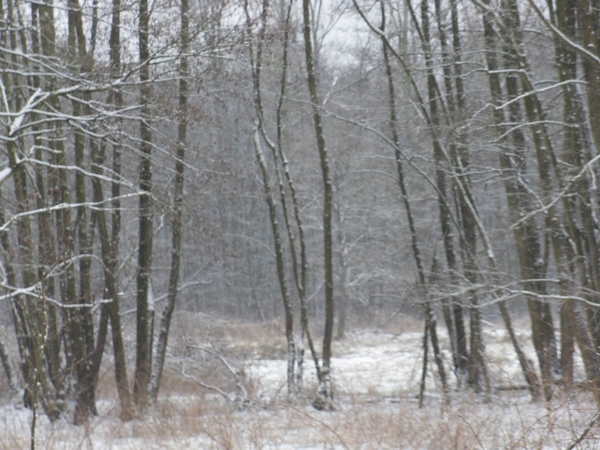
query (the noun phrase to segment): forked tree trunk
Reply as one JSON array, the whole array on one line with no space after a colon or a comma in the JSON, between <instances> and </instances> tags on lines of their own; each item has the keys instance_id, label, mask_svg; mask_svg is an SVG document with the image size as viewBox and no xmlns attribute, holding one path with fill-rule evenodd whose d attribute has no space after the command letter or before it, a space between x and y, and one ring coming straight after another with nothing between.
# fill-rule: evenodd
<instances>
[{"instance_id":1,"label":"forked tree trunk","mask_svg":"<svg viewBox=\"0 0 600 450\"><path fill-rule=\"evenodd\" d=\"M94 386L96 386L107 335L108 322L111 326L115 371L115 380L120 403L120 415L123 420L131 420L134 416L134 410L128 380L120 314L118 291L118 276L119 244L121 224L120 201L121 153L120 148L120 135L116 135L112 144L113 154L111 200L112 205L111 222L112 229L109 233L109 226L104 209L96 211L96 225L98 229L104 272L104 284L103 299L107 302L102 305L100 321L94 354L94 364L93 368ZM110 55L111 79L116 79L120 76L121 66L120 20L121 8L121 0L113 0L112 5L111 30L109 39ZM99 175L103 173L104 161L104 146L93 146L92 151L92 172ZM93 177L92 182L94 202L104 202L104 195L101 181L97 177ZM109 92L109 103L113 103L118 110L122 105L122 97L118 88Z\"/></svg>"},{"instance_id":2,"label":"forked tree trunk","mask_svg":"<svg viewBox=\"0 0 600 450\"><path fill-rule=\"evenodd\" d=\"M567 161L573 165L573 175L582 170L584 166L592 157L586 138L586 131L582 125L588 120L596 150L600 149L600 64L583 56L582 61L584 78L587 84L587 98L588 106L586 115L575 86L569 85L563 87L565 112L565 143L570 151L566 156ZM600 286L599 246L596 238L597 226L594 221L593 206L591 187L587 176L581 176L576 183L577 201L574 207L579 210L579 218L583 227L580 231L570 215L571 238L577 237L576 244L580 284L586 288L583 295L592 303L600 304L600 297L598 293ZM600 23L597 0L579 0L577 6L571 2L557 1L557 25L571 40L577 36L576 23L580 28L579 32L585 49L598 56L600 39L597 32ZM575 49L563 44L563 57L561 62L562 78L577 77L577 65ZM596 349L600 349L600 314L597 307L587 305L586 310L587 318Z\"/></svg>"},{"instance_id":3,"label":"forked tree trunk","mask_svg":"<svg viewBox=\"0 0 600 450\"><path fill-rule=\"evenodd\" d=\"M484 33L486 45L486 59L488 67L488 78L493 105L498 106L502 104L502 89L498 72L500 67L496 58L497 46L497 40L492 25L492 18L485 12L483 16ZM525 378L528 383L532 397L537 398L540 393L540 385L536 374L525 356L515 335L507 306L504 301L499 304L504 322L518 357ZM514 173L515 169L512 164L508 155L507 144L504 137L500 141L502 148L500 155L500 165L510 176L505 176L505 188L511 216L515 221L519 219L518 207L519 191L518 179ZM494 122L498 130L497 132L500 137L505 135L506 123L503 110L498 108L494 108L493 115ZM523 244L523 238L531 233L535 237L535 230L530 227L525 232L522 226L514 229L515 238L518 250ZM528 275L524 274L526 279L532 279ZM527 269L522 263L521 268ZM522 251L518 253L523 255Z\"/></svg>"},{"instance_id":4,"label":"forked tree trunk","mask_svg":"<svg viewBox=\"0 0 600 450\"><path fill-rule=\"evenodd\" d=\"M441 121L440 106L443 106L438 95L440 91L433 70L433 62L430 39L429 0L421 0L421 42L425 57L425 64L427 76L427 84L429 115L429 125L433 143L436 186L437 191L441 233L449 271L453 280L457 281L458 266L454 244L451 213L447 192L446 170L445 163L447 163L439 136ZM437 334L435 328L435 317L428 320L434 325L430 333L435 353L437 344ZM414 24L418 29L418 22L410 1L408 5ZM444 389L447 389L443 366L438 364ZM426 316L434 316L430 306L426 305L425 310ZM434 354L437 360L440 354ZM459 355L456 360L461 360ZM454 337L457 343L458 339ZM473 353L473 347L470 352Z\"/></svg>"},{"instance_id":5,"label":"forked tree trunk","mask_svg":"<svg viewBox=\"0 0 600 450\"><path fill-rule=\"evenodd\" d=\"M332 182L321 116L314 61L311 25L310 0L303 0L302 6L303 14L303 31L307 80L310 97L315 134L320 160L323 183L323 238L325 285L325 322L322 352L322 365L317 396L314 405L319 409L330 409L333 396L331 373L331 349L333 329L334 313L333 247L332 222L332 207L333 199Z\"/></svg>"},{"instance_id":6,"label":"forked tree trunk","mask_svg":"<svg viewBox=\"0 0 600 450\"><path fill-rule=\"evenodd\" d=\"M35 346L29 353L31 367L35 368L34 372L37 377L35 381L36 386L28 391L34 393L34 402L39 400L51 421L58 418L64 406L64 398L63 383L65 370L59 367L54 384L50 379L52 370L57 368L57 359L53 359L52 363L46 364L46 355L56 349L58 345L53 347L47 354L44 350L48 339L46 328L55 325L56 315L52 315L53 308L48 308L44 293L42 300L36 304L23 304L17 303L18 315L23 322L22 327L28 342ZM51 4L39 5L40 40L42 43L41 50L44 55L52 58L55 54L55 35L53 9ZM19 236L19 248L29 247L27 251L30 264L34 262L34 254L30 252L29 246L33 244L29 220L27 220L23 236ZM26 172L24 167L20 167L15 176L15 181L19 180L21 194L27 192ZM36 278L33 274L28 272L34 267L27 268L25 263L23 273L23 281L27 287ZM39 278L43 291L45 287L44 278ZM18 201L20 192L15 193ZM53 282L49 283L53 290ZM40 239L46 238L40 235ZM54 141L50 146L54 145Z\"/></svg>"},{"instance_id":7,"label":"forked tree trunk","mask_svg":"<svg viewBox=\"0 0 600 450\"><path fill-rule=\"evenodd\" d=\"M101 209L96 212L96 220L101 248L102 259L104 268L104 299L108 302L103 305L103 311L106 310L106 317L110 319L112 334L112 339L115 363L115 371L116 385L121 405L121 418L128 421L134 417L134 411L128 381L125 358L125 352L120 319L118 291L116 276L115 254L118 250L112 246L107 223L105 211ZM103 168L104 158L99 147L94 147L91 155L92 163L92 173L98 176L92 177L93 196L94 202L99 204L105 201L101 182L99 176L103 174ZM96 374L99 369L99 360L95 360L94 370ZM103 347L95 350L96 355L102 355ZM98 342L103 344L103 340L99 338Z\"/></svg>"},{"instance_id":8,"label":"forked tree trunk","mask_svg":"<svg viewBox=\"0 0 600 450\"><path fill-rule=\"evenodd\" d=\"M181 0L180 13L181 27L180 31L181 51L179 72L180 76L179 85L178 124L178 135L175 170L172 235L172 250L167 301L167 305L163 312L161 320L149 390L151 402L156 403L163 371L171 320L178 294L178 285L180 270L182 243L182 229L185 157L187 143L188 85L189 70L188 65L188 56L190 39L189 34L189 0Z\"/></svg>"},{"instance_id":9,"label":"forked tree trunk","mask_svg":"<svg viewBox=\"0 0 600 450\"><path fill-rule=\"evenodd\" d=\"M253 139L255 150L255 155L261 172L265 197L269 210L269 216L274 240L277 274L283 302L285 323L285 332L287 344L287 383L288 399L292 399L296 395L297 391L295 384L296 380L294 372L296 360L293 330L293 314L289 289L285 272L285 265L283 249L283 242L277 215L277 208L274 195L272 190L269 172L262 148L261 141L261 131L267 141L264 129L264 113L262 101L261 82L262 57L269 11L268 1L264 1L262 9L258 37L258 43L255 50L251 47L252 76L254 92L254 103L257 116L257 124L253 134ZM282 180L277 171L284 215L287 223L287 212L284 193L282 191ZM276 157L275 146L271 142L267 142L272 151ZM251 19L247 10L248 29L250 30ZM294 245L292 240L289 245Z\"/></svg>"},{"instance_id":10,"label":"forked tree trunk","mask_svg":"<svg viewBox=\"0 0 600 450\"><path fill-rule=\"evenodd\" d=\"M562 87L563 96L564 146L565 152L563 159L571 165L576 173L582 170L584 162L590 159L590 150L585 128L585 117L583 102L575 86L567 81L577 79L577 52L554 36L556 63L559 80L564 83ZM585 364L588 380L595 385L596 399L600 400L600 361L586 323L581 314L574 300L568 299L561 305L561 364L563 372L563 383L568 387L573 381L573 367L572 358L576 341ZM565 237L553 240L553 247L561 246L554 250L561 295L569 296L574 286L571 261L575 259L573 250L578 253L577 261L585 260L581 240L582 234L575 223L574 211L578 210L574 199L569 196L563 200L563 207L570 236L571 242L575 243L574 250ZM556 16L550 20L570 39L576 38L577 18L577 5L567 0L556 0ZM582 222L588 222L592 219L589 208L591 201L590 191L587 179L583 177L575 184ZM579 263L580 280L584 286L588 283L584 264ZM559 180L564 176L558 168L554 159L555 172Z\"/></svg>"},{"instance_id":11,"label":"forked tree trunk","mask_svg":"<svg viewBox=\"0 0 600 450\"><path fill-rule=\"evenodd\" d=\"M266 200L269 208L271 226L273 234L278 278L284 305L286 339L288 347L287 356L287 382L288 398L293 398L296 394L294 371L295 359L295 349L293 333L293 316L291 306L291 300L285 274L283 247L282 238L278 221L275 200L272 191L268 170L260 142L260 136L257 128L254 133L254 143L257 160L261 171Z\"/></svg>"},{"instance_id":12,"label":"forked tree trunk","mask_svg":"<svg viewBox=\"0 0 600 450\"><path fill-rule=\"evenodd\" d=\"M509 212L514 223L514 229L523 283L526 290L533 293L527 297L533 332L533 340L540 366L545 396L548 400L552 395L553 386L559 381L560 374L555 334L550 306L536 298L535 294L544 295L546 294L545 276L546 264L542 255L542 239L539 235L535 219L532 215L534 201L525 182L525 152L526 142L522 130L517 127L510 133L513 143L511 152L504 155L505 168L514 178L505 180L505 184L512 183L512 198L509 198ZM518 4L511 0L503 0L499 34L502 35L505 65L509 71L506 76L506 86L509 102L509 114L511 123L521 123L522 119L521 107L518 99L520 95L518 84L520 79L523 91L528 93L523 99L527 120L531 125L532 139L536 153L543 201L546 205L551 202L553 195L551 160L555 159L544 122L545 118L538 98L528 76L528 64L522 48ZM561 227L555 216L555 208L550 208L546 215L545 226L554 242L553 248L558 251L560 247L556 241L562 233ZM555 258L561 256L555 252Z\"/></svg>"},{"instance_id":13,"label":"forked tree trunk","mask_svg":"<svg viewBox=\"0 0 600 450\"><path fill-rule=\"evenodd\" d=\"M404 171L401 158L399 138L397 128L398 128L395 98L395 85L389 55L389 43L385 37L386 17L384 3L380 2L381 8L382 20L380 28L388 90L390 113L390 123L392 139L394 146L399 188L402 196L411 237L411 246L423 295L426 296L424 306L425 322L424 347L425 358L427 358L427 336L431 340L435 359L442 384L445 400L449 399L446 373L441 356L437 336L437 324L428 296L427 282L421 256L416 229L404 177ZM425 380L423 377L422 386L423 392L425 387ZM422 369L426 372L426 360ZM422 392L419 403L422 404Z\"/></svg>"},{"instance_id":14,"label":"forked tree trunk","mask_svg":"<svg viewBox=\"0 0 600 450\"><path fill-rule=\"evenodd\" d=\"M457 132L451 132L450 141L450 155L445 154L439 139L442 111L446 117L446 122L452 129L460 127L455 124L458 114L456 105L460 106L460 113L464 112L464 95L460 76L454 77L462 98L453 90L451 70L452 66L447 48L446 35L441 22L440 2L435 0L436 13L443 59L444 82L446 87L446 107L444 107L434 72L430 36L429 0L421 0L421 26L420 30L412 5L408 3L413 22L420 36L426 62L430 116L434 147L434 158L436 166L436 177L440 215L440 224L450 277L454 285L458 285L459 275L458 264L452 236L452 227L445 172L455 173L455 183L461 183L462 187L457 193L460 233L460 241L463 252L465 278L471 283L476 283L476 268L474 257L476 250L476 234L475 221L467 202L474 205L472 197L464 198L470 194L470 188L463 164L468 167L467 152L463 134L459 137ZM468 383L480 392L487 379L484 352L484 347L479 308L476 293L470 293L470 303L471 352L467 354L466 345L466 336L463 322L461 305L454 299L454 315L453 320L456 330L448 330L455 333L456 369L459 385L468 373ZM460 50L460 42L457 27L453 27L455 58L459 58ZM457 20L455 7L453 21ZM485 384L485 390L489 392L489 385ZM454 64L455 68L461 65Z\"/></svg>"},{"instance_id":15,"label":"forked tree trunk","mask_svg":"<svg viewBox=\"0 0 600 450\"><path fill-rule=\"evenodd\" d=\"M477 265L475 259L477 248L477 240L476 221L467 204L474 204L469 174L470 160L466 134L463 129L467 114L466 98L463 81L462 58L462 50L459 26L459 21L456 0L451 0L450 4L451 10L452 43L453 55L452 62L448 57L448 63L452 65L454 73L454 87L455 91L449 90L448 99L456 97L456 109L452 118L454 133L456 141L456 154L452 155L455 171L459 176L455 178L455 183L462 183L464 190L458 190L458 198L462 229L461 238L465 277L471 283L475 283L477 279ZM464 371L469 367L476 366L478 374L486 373L483 343L483 339L477 339L475 343L471 337L471 348L475 349L472 364L468 363L469 355L466 349L466 336L465 329L462 319L462 309L459 303L455 301L455 316L457 332L459 363L459 370ZM471 335L481 335L482 331L481 321L479 317L475 317L470 322ZM477 293L472 293L470 297L471 303L470 316L479 316ZM436 13L440 21L440 1L436 0ZM449 106L454 103L449 100ZM453 83L449 83L450 89ZM440 25L440 30L444 28Z\"/></svg>"},{"instance_id":16,"label":"forked tree trunk","mask_svg":"<svg viewBox=\"0 0 600 450\"><path fill-rule=\"evenodd\" d=\"M262 136L271 149L276 166L281 201L290 247L290 253L292 261L293 277L299 298L300 316L300 329L296 352L297 367L296 374L296 387L298 394L302 394L304 353L305 352L304 341L305 337L316 371L317 379L321 379L318 357L314 345L309 326L308 314L306 304L306 276L308 268L306 253L306 246L303 222L301 216L295 185L292 179L287 158L283 147L283 109L286 92L288 63L290 26L293 0L289 0L285 14L283 52L279 98L276 111L276 118L277 140L276 145L271 144L266 135L263 122L261 129ZM286 197L283 179L288 188L292 204L290 210ZM297 229L298 236L296 241L294 229ZM299 251L295 244L298 240Z\"/></svg>"}]
</instances>

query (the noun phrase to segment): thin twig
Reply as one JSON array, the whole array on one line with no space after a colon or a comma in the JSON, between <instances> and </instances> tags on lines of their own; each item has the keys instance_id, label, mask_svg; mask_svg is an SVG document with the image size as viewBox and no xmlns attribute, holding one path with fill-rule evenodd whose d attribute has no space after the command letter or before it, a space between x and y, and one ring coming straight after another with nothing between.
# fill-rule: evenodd
<instances>
[{"instance_id":1,"label":"thin twig","mask_svg":"<svg viewBox=\"0 0 600 450\"><path fill-rule=\"evenodd\" d=\"M459 414L458 417L465 422L471 431L478 443L481 449L484 450L485 448L480 440L478 435L475 431L471 425L463 416Z\"/></svg>"},{"instance_id":2,"label":"thin twig","mask_svg":"<svg viewBox=\"0 0 600 450\"><path fill-rule=\"evenodd\" d=\"M342 446L347 449L349 448L348 446L342 437L336 430L326 423L297 408L296 408L292 406L290 408L295 411L305 416L321 425L325 428L333 433L337 438Z\"/></svg>"},{"instance_id":3,"label":"thin twig","mask_svg":"<svg viewBox=\"0 0 600 450\"><path fill-rule=\"evenodd\" d=\"M588 424L579 437L570 445L565 449L567 450L571 450L581 443L581 442L596 423L600 417L600 412L596 411L592 417Z\"/></svg>"}]
</instances>

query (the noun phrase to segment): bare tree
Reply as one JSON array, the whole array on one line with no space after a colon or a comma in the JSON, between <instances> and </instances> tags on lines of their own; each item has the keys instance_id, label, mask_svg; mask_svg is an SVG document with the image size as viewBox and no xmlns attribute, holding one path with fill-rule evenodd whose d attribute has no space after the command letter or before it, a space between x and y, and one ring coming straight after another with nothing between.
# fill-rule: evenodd
<instances>
[{"instance_id":1,"label":"bare tree","mask_svg":"<svg viewBox=\"0 0 600 450\"><path fill-rule=\"evenodd\" d=\"M314 404L317 409L330 409L333 396L331 373L331 349L333 330L334 311L333 260L332 210L333 196L333 189L330 172L330 166L325 142L316 77L312 39L310 5L310 0L303 0L302 8L303 12L303 30L307 79L310 96L315 133L320 160L323 183L323 238L325 281L325 322L322 357L322 366L320 372L318 395Z\"/></svg>"},{"instance_id":2,"label":"bare tree","mask_svg":"<svg viewBox=\"0 0 600 450\"><path fill-rule=\"evenodd\" d=\"M163 312L161 320L149 389L151 400L156 402L164 367L168 339L172 315L174 311L177 298L180 273L183 229L182 225L183 215L183 209L185 158L187 143L188 106L188 80L189 74L188 55L190 47L189 14L189 0L181 0L180 9L180 20L181 24L180 35L179 89L178 108L178 129L173 204L172 243L171 265L169 279L167 305Z\"/></svg>"},{"instance_id":3,"label":"bare tree","mask_svg":"<svg viewBox=\"0 0 600 450\"><path fill-rule=\"evenodd\" d=\"M148 386L150 379L150 365L151 343L149 308L149 285L151 273L152 259L153 230L152 185L152 133L150 125L150 73L149 26L150 14L147 0L140 0L139 5L139 25L138 34L140 73L140 101L141 107L140 132L140 162L139 169L140 189L144 192L139 198L139 238L137 282L137 291L136 368L134 382L134 401L141 411L145 411L148 405Z\"/></svg>"}]
</instances>

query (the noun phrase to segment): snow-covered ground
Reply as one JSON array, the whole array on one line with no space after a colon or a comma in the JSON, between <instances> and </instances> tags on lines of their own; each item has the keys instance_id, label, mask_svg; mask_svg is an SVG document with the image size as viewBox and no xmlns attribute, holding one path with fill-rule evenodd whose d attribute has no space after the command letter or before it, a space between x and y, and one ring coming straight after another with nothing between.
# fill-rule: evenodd
<instances>
[{"instance_id":1,"label":"snow-covered ground","mask_svg":"<svg viewBox=\"0 0 600 450\"><path fill-rule=\"evenodd\" d=\"M405 396L413 394L418 391L422 368L422 332L408 332L393 334L371 329L353 332L343 341L334 342L333 375L336 387L340 394L356 395L367 394L378 396ZM504 388L525 386L525 381L522 372L506 330L490 324L485 331L486 353L488 360L488 370L493 383ZM262 358L251 361L250 368L254 379L260 380L263 393L272 395L275 389L280 389L285 383L286 367L280 359L270 360ZM451 386L456 387L457 382L451 369L451 357L447 335L438 330L443 357L450 379ZM517 336L522 343L529 361L535 361L536 357L531 342L530 331L516 331ZM433 370L437 373L430 348L427 390L437 391L440 383ZM307 377L309 382L316 383L316 376L311 359L305 362L308 369ZM583 364L576 354L575 363L576 378L584 379Z\"/></svg>"},{"instance_id":2,"label":"snow-covered ground","mask_svg":"<svg viewBox=\"0 0 600 450\"><path fill-rule=\"evenodd\" d=\"M422 334L416 331L396 334L373 330L362 330L349 334L345 340L335 342L333 359L336 411L319 413L304 400L290 406L285 400L285 360L250 355L243 363L248 381L252 386L253 403L243 408L234 408L225 404L218 395L200 388L186 388L184 393L174 388L167 390L155 410L145 417L124 423L119 420L114 399L99 399L99 414L86 427L75 427L65 420L50 424L44 416L39 417L36 432L36 448L45 449L369 449L473 449L477 448L494 449L564 449L575 443L587 428L596 411L592 396L585 392L561 394L549 404L531 401L525 390L501 391L489 398L453 391L450 405L445 406L440 397L437 377L429 370L425 406L419 410L416 397L422 364ZM509 340L503 330L490 327L485 334L491 377L494 385L519 386L523 383ZM6 404L0 407L0 449L30 448L31 411ZM600 450L600 431L596 423L575 448ZM311 393L315 383L311 360L306 360L306 391ZM450 355L445 351L444 358L450 369ZM578 359L575 372L581 376L581 365Z\"/></svg>"}]
</instances>

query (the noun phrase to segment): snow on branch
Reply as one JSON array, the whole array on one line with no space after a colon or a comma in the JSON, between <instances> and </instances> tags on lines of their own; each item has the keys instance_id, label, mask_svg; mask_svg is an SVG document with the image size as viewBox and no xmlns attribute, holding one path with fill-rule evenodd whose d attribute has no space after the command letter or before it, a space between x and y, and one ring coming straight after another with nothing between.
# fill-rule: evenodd
<instances>
[{"instance_id":1,"label":"snow on branch","mask_svg":"<svg viewBox=\"0 0 600 450\"><path fill-rule=\"evenodd\" d=\"M13 137L17 132L20 128L22 123L25 118L26 114L34 110L36 106L48 98L49 94L47 93L43 94L39 87L28 100L26 104L17 114L9 128L8 135L9 137Z\"/></svg>"},{"instance_id":2,"label":"snow on branch","mask_svg":"<svg viewBox=\"0 0 600 450\"><path fill-rule=\"evenodd\" d=\"M139 196L139 193L131 193L97 202L71 203L62 203L50 207L27 211L13 215L10 219L0 226L0 233L8 230L11 224L23 217L36 215L42 213L70 209L76 209L82 207L87 207L93 210L101 210L100 206L118 199L130 198Z\"/></svg>"},{"instance_id":3,"label":"snow on branch","mask_svg":"<svg viewBox=\"0 0 600 450\"><path fill-rule=\"evenodd\" d=\"M513 230L530 218L538 214L543 213L545 214L553 207L564 197L569 194L574 184L585 175L588 171L592 172L592 166L600 160L600 155L597 155L583 166L579 173L568 180L568 182L564 188L550 203L530 212L522 217L521 219L510 226L509 230Z\"/></svg>"},{"instance_id":4,"label":"snow on branch","mask_svg":"<svg viewBox=\"0 0 600 450\"><path fill-rule=\"evenodd\" d=\"M0 282L0 286L5 289L11 290L11 292L0 297L0 302L7 301L22 296L30 297L34 299L51 303L59 308L68 309L91 308L98 304L107 303L111 303L113 299L104 299L96 301L93 303L80 303L66 304L53 298L47 296L42 293L41 283L36 283L35 285L25 288L16 288Z\"/></svg>"},{"instance_id":5,"label":"snow on branch","mask_svg":"<svg viewBox=\"0 0 600 450\"><path fill-rule=\"evenodd\" d=\"M0 171L0 187L3 183L3 182L7 180L13 173L13 169L9 167L6 168L1 170Z\"/></svg>"},{"instance_id":6,"label":"snow on branch","mask_svg":"<svg viewBox=\"0 0 600 450\"><path fill-rule=\"evenodd\" d=\"M562 87L563 86L571 84L578 84L587 85L587 83L583 81L573 79L561 82L555 83L549 86L529 91L517 96L506 102L501 105L493 107L497 110L501 110L514 103L518 103L525 98L534 95L534 96L547 91Z\"/></svg>"}]
</instances>

